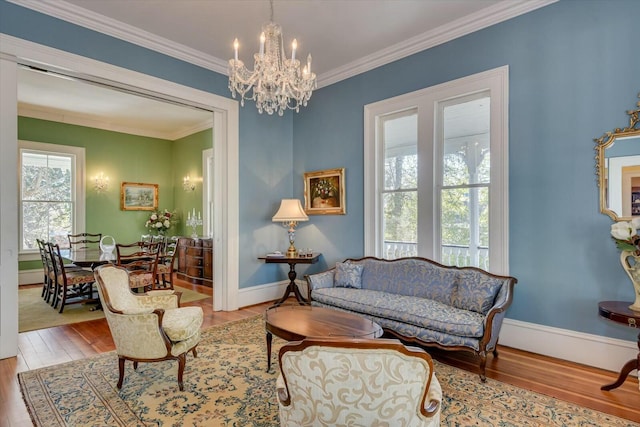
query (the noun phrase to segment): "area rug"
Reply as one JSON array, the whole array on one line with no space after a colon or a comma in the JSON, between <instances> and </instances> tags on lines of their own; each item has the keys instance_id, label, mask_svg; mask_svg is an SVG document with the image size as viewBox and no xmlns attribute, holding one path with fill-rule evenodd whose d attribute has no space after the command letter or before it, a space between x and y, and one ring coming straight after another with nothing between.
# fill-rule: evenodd
<instances>
[{"instance_id":1,"label":"area rug","mask_svg":"<svg viewBox=\"0 0 640 427\"><path fill-rule=\"evenodd\" d=\"M176 362L141 363L136 372L128 362L123 387L119 392L115 387L117 380L117 356L112 352L82 360L20 373L18 377L24 399L35 426L279 426L275 386L278 368L272 367L271 372L266 372L266 348L262 316L204 329L197 359L189 355L184 375L184 392L179 392L176 379L177 367ZM443 389L442 426L591 426L596 427L638 426L638 424L489 379L482 384L476 374L435 362L436 372ZM284 342L275 337L272 349L275 355Z\"/></svg>"},{"instance_id":2,"label":"area rug","mask_svg":"<svg viewBox=\"0 0 640 427\"><path fill-rule=\"evenodd\" d=\"M18 309L19 317L19 332L23 332L40 329L104 318L104 313L100 310L90 311L96 305L86 304L74 304L65 306L63 313L60 313L44 300L41 296L42 288L29 287L20 289L18 295L19 305ZM181 302L189 302L211 297L192 290L176 286L176 290L182 292Z\"/></svg>"}]
</instances>

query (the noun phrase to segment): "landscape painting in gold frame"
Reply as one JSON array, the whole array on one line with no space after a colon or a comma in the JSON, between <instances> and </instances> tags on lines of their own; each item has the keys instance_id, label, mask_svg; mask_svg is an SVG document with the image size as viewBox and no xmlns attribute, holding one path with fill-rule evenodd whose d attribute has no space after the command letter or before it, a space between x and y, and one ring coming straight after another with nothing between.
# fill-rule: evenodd
<instances>
[{"instance_id":1,"label":"landscape painting in gold frame","mask_svg":"<svg viewBox=\"0 0 640 427\"><path fill-rule=\"evenodd\" d=\"M331 169L304 173L304 186L305 212L309 215L325 215L329 214L342 215L346 214L345 197L345 168L337 168Z\"/></svg>"},{"instance_id":2,"label":"landscape painting in gold frame","mask_svg":"<svg viewBox=\"0 0 640 427\"><path fill-rule=\"evenodd\" d=\"M129 182L122 182L121 187L121 210L135 210L152 211L158 209L158 184L135 183Z\"/></svg>"}]
</instances>

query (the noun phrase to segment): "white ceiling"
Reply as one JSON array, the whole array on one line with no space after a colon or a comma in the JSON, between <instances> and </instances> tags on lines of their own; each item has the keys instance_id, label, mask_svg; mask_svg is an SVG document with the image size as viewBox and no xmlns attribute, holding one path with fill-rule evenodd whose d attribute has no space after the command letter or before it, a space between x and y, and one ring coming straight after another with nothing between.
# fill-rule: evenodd
<instances>
[{"instance_id":1,"label":"white ceiling","mask_svg":"<svg viewBox=\"0 0 640 427\"><path fill-rule=\"evenodd\" d=\"M273 21L282 25L287 54L292 39L297 38L299 57L304 58L310 52L313 56L313 66L320 87L340 80L554 2L553 0L275 0ZM237 37L240 42L240 58L250 65L252 55L258 48L258 38L262 24L269 21L270 9L268 0L8 0L18 4L132 42L225 74L227 61L233 54L232 41ZM153 128L158 125L175 127L172 133L180 133L179 129L188 129L194 126L191 116L172 109L153 124L153 113L146 117L137 117L138 112L156 112L157 104L148 108L141 106L142 100L123 99L121 108L114 108L123 94L111 93L106 101L105 91L89 84L72 90L60 79L29 71L20 72L19 98L25 111L50 110L60 114L65 111L68 119L82 111L86 119L114 124L128 118L123 127L140 126ZM89 111L96 113L93 117L87 117ZM156 132L165 133L166 129L159 128Z\"/></svg>"}]
</instances>

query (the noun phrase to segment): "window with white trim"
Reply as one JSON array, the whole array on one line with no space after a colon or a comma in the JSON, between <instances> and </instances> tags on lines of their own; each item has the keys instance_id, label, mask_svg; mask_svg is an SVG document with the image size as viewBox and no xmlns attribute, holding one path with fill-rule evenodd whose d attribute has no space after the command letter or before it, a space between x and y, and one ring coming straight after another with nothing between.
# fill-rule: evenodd
<instances>
[{"instance_id":1,"label":"window with white trim","mask_svg":"<svg viewBox=\"0 0 640 427\"><path fill-rule=\"evenodd\" d=\"M20 178L19 199L20 253L38 252L37 239L54 242L68 248L67 234L84 231L85 220L84 183L84 171L85 155L84 148L26 141L19 141L19 168Z\"/></svg>"},{"instance_id":2,"label":"window with white trim","mask_svg":"<svg viewBox=\"0 0 640 427\"><path fill-rule=\"evenodd\" d=\"M365 106L365 254L391 259L406 256L422 256L448 265L475 266L498 273L508 273L508 67L496 69Z\"/></svg>"}]
</instances>

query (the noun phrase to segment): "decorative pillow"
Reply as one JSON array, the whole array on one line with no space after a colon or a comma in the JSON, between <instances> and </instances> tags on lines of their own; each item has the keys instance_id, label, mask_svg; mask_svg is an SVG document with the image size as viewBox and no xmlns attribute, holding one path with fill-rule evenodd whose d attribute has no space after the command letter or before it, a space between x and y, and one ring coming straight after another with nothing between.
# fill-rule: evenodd
<instances>
[{"instance_id":1,"label":"decorative pillow","mask_svg":"<svg viewBox=\"0 0 640 427\"><path fill-rule=\"evenodd\" d=\"M504 283L504 279L490 277L476 270L463 270L458 273L458 281L456 290L451 297L453 307L477 312L486 315L489 310L493 305L496 297Z\"/></svg>"},{"instance_id":2,"label":"decorative pillow","mask_svg":"<svg viewBox=\"0 0 640 427\"><path fill-rule=\"evenodd\" d=\"M363 265L352 263L336 263L335 278L335 287L355 288L358 289L362 288L362 283L361 278L363 269Z\"/></svg>"}]
</instances>

